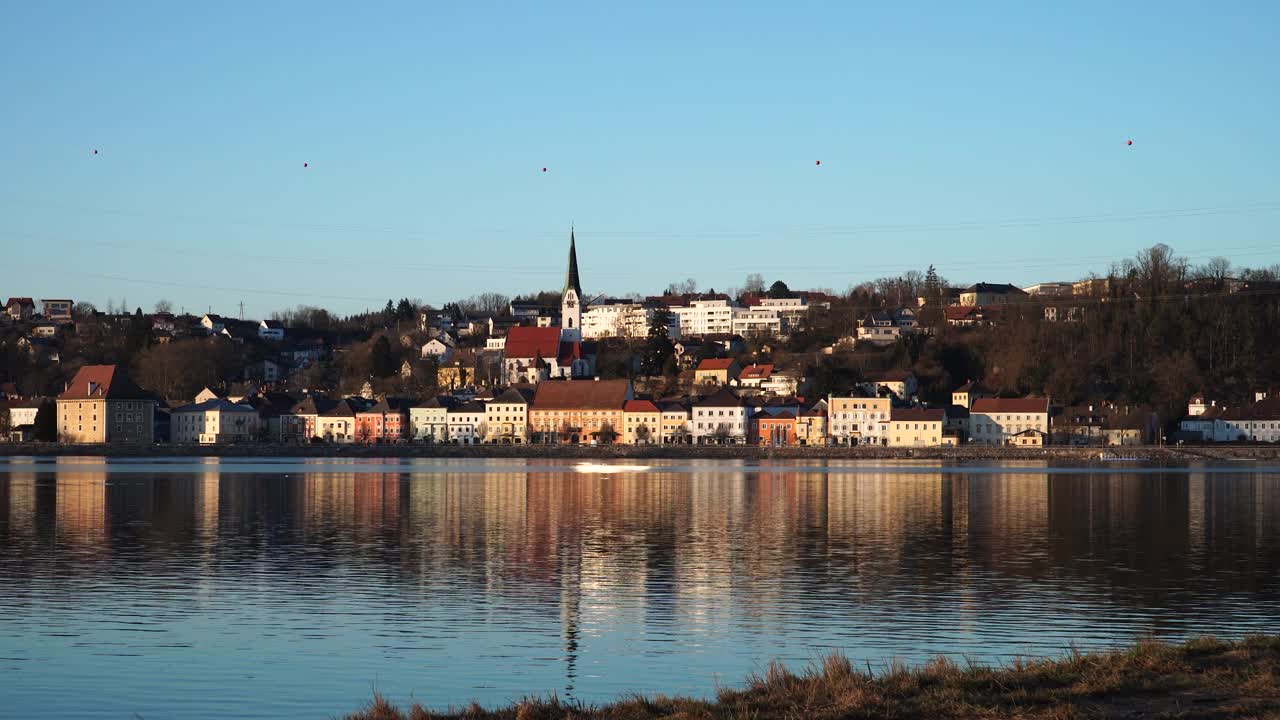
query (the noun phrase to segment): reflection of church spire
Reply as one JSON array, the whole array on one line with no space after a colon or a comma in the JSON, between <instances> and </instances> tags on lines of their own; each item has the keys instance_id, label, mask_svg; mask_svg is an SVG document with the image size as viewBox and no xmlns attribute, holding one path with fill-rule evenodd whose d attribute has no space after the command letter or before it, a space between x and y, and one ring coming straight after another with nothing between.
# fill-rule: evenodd
<instances>
[{"instance_id":1,"label":"reflection of church spire","mask_svg":"<svg viewBox=\"0 0 1280 720\"><path fill-rule=\"evenodd\" d=\"M582 564L581 547L569 557L564 557L569 554L568 547L562 547L562 555L560 563L561 585L561 619L565 668L565 697L573 699L576 686L580 628L580 611L582 591L581 582Z\"/></svg>"}]
</instances>

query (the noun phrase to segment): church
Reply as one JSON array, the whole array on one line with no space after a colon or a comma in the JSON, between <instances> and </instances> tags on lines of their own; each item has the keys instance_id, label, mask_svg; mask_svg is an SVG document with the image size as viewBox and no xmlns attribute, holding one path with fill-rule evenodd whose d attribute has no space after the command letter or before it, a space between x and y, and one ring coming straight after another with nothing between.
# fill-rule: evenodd
<instances>
[{"instance_id":1,"label":"church","mask_svg":"<svg viewBox=\"0 0 1280 720\"><path fill-rule=\"evenodd\" d=\"M575 234L571 229L567 273L561 301L561 318L559 327L513 327L508 332L503 353L503 376L507 384L534 383L549 379L576 379L592 377L595 373L596 355L593 343L583 341L581 324L585 301L579 277Z\"/></svg>"}]
</instances>

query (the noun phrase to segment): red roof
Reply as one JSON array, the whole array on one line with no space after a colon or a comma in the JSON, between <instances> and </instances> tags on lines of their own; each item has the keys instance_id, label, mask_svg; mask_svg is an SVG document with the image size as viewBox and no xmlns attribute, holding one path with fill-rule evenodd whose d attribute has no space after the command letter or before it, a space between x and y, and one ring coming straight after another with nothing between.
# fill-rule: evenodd
<instances>
[{"instance_id":1,"label":"red roof","mask_svg":"<svg viewBox=\"0 0 1280 720\"><path fill-rule=\"evenodd\" d=\"M557 358L557 363L562 366L570 366L574 360L581 359L583 355L582 343L565 341L559 343Z\"/></svg>"},{"instance_id":2,"label":"red roof","mask_svg":"<svg viewBox=\"0 0 1280 720\"><path fill-rule=\"evenodd\" d=\"M506 358L531 359L541 356L545 359L556 358L560 356L560 329L555 327L544 328L523 326L509 328L503 352Z\"/></svg>"},{"instance_id":3,"label":"red roof","mask_svg":"<svg viewBox=\"0 0 1280 720\"><path fill-rule=\"evenodd\" d=\"M747 380L758 379L763 380L769 378L773 371L774 366L771 364L753 364L744 368L739 375L739 380Z\"/></svg>"},{"instance_id":4,"label":"red roof","mask_svg":"<svg viewBox=\"0 0 1280 720\"><path fill-rule=\"evenodd\" d=\"M728 370L734 361L732 358L723 358L719 359L713 358L709 358L701 361L697 368L700 371L711 370L709 371Z\"/></svg>"},{"instance_id":5,"label":"red roof","mask_svg":"<svg viewBox=\"0 0 1280 720\"><path fill-rule=\"evenodd\" d=\"M34 305L33 299L28 297L10 297L6 304L6 308L16 304L23 305Z\"/></svg>"},{"instance_id":6,"label":"red roof","mask_svg":"<svg viewBox=\"0 0 1280 720\"><path fill-rule=\"evenodd\" d=\"M940 422L945 421L945 411L942 409L935 409L915 408L903 409L895 408L891 410L891 421Z\"/></svg>"},{"instance_id":7,"label":"red roof","mask_svg":"<svg viewBox=\"0 0 1280 720\"><path fill-rule=\"evenodd\" d=\"M624 412L649 413L656 413L660 412L658 408L653 402L646 400L632 400L625 403L624 408Z\"/></svg>"},{"instance_id":8,"label":"red roof","mask_svg":"<svg viewBox=\"0 0 1280 720\"><path fill-rule=\"evenodd\" d=\"M89 365L81 368L63 393L58 396L58 400L96 400L100 399L115 400L121 399L130 400L147 400L152 399L147 393L130 381L122 371L118 371L116 365Z\"/></svg>"},{"instance_id":9,"label":"red roof","mask_svg":"<svg viewBox=\"0 0 1280 720\"><path fill-rule=\"evenodd\" d=\"M628 398L631 383L627 380L561 380L559 381L545 381L538 384L531 409L538 410L608 409L615 410L623 408Z\"/></svg>"},{"instance_id":10,"label":"red roof","mask_svg":"<svg viewBox=\"0 0 1280 720\"><path fill-rule=\"evenodd\" d=\"M1025 398L981 398L974 401L971 408L971 414L992 413L1048 413L1048 399L1043 397L1027 397Z\"/></svg>"}]
</instances>

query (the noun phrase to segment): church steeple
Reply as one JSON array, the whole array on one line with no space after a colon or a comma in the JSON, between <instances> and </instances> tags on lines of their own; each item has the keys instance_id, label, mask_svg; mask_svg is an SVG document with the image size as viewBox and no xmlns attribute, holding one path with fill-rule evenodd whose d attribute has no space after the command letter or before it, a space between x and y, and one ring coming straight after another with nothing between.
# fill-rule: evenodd
<instances>
[{"instance_id":1,"label":"church steeple","mask_svg":"<svg viewBox=\"0 0 1280 720\"><path fill-rule=\"evenodd\" d=\"M582 292L579 279L574 231L571 226L571 234L567 275L564 291L567 294L570 289L574 290L578 298L582 298Z\"/></svg>"},{"instance_id":2,"label":"church steeple","mask_svg":"<svg viewBox=\"0 0 1280 720\"><path fill-rule=\"evenodd\" d=\"M562 297L561 314L561 340L567 342L579 342L582 338L581 324L584 301L579 279L574 232L571 226L571 231L568 267L565 286Z\"/></svg>"}]
</instances>

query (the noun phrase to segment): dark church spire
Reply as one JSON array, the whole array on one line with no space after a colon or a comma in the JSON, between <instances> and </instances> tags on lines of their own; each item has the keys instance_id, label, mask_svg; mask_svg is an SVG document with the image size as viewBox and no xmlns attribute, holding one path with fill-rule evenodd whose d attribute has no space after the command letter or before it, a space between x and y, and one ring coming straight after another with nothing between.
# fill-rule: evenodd
<instances>
[{"instance_id":1,"label":"dark church spire","mask_svg":"<svg viewBox=\"0 0 1280 720\"><path fill-rule=\"evenodd\" d=\"M579 279L579 275L577 262L575 241L573 228L571 226L571 232L568 268L564 293L567 293L570 289L574 290L580 303L583 295Z\"/></svg>"}]
</instances>

